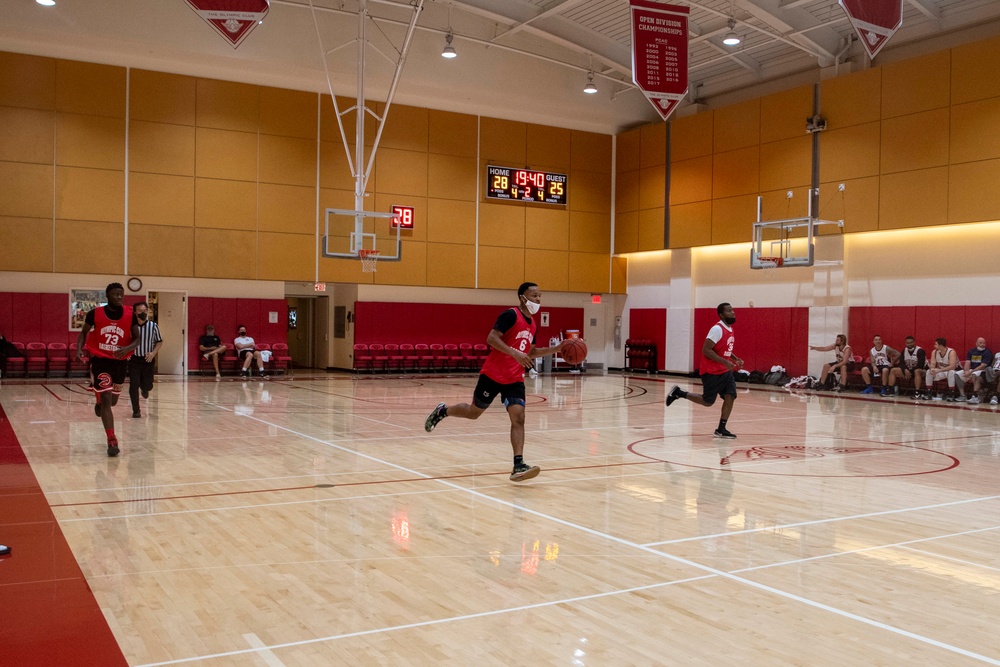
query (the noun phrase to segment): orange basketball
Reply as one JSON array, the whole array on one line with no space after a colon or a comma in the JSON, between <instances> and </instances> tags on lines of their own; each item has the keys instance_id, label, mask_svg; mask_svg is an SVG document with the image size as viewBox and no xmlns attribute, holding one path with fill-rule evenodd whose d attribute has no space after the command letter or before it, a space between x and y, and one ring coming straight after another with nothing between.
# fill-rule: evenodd
<instances>
[{"instance_id":1,"label":"orange basketball","mask_svg":"<svg viewBox=\"0 0 1000 667\"><path fill-rule=\"evenodd\" d=\"M588 349L586 344L583 339L577 338L571 338L566 341L565 345L562 349L560 356L569 364L577 365L583 362L587 358Z\"/></svg>"}]
</instances>

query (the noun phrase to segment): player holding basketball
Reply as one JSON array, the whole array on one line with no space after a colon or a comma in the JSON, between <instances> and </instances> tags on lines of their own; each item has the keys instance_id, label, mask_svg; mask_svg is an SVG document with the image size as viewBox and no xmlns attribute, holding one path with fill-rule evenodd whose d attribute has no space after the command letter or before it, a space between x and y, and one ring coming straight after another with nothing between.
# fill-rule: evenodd
<instances>
[{"instance_id":1,"label":"player holding basketball","mask_svg":"<svg viewBox=\"0 0 1000 667\"><path fill-rule=\"evenodd\" d=\"M723 402L719 425L713 435L718 438L735 439L737 436L727 430L726 426L737 395L734 372L737 367L742 367L744 361L733 353L735 338L731 327L737 319L730 303L722 303L717 306L717 313L721 320L711 328L702 346L702 358L700 368L704 391L702 395L684 391L676 385L671 389L665 401L668 407L678 399L683 398L703 406L710 406L714 404L718 396L722 394Z\"/></svg>"},{"instance_id":2,"label":"player holding basketball","mask_svg":"<svg viewBox=\"0 0 1000 667\"><path fill-rule=\"evenodd\" d=\"M96 308L88 312L77 342L77 356L82 362L85 358L83 350L85 344L91 355L90 364L93 390L97 397L95 412L102 420L107 436L107 456L112 457L119 455L119 444L114 431L114 420L112 408L117 402L128 371L128 359L140 342L138 321L131 307L123 306L124 288L119 282L108 284L106 291L108 302L106 306Z\"/></svg>"},{"instance_id":3,"label":"player holding basketball","mask_svg":"<svg viewBox=\"0 0 1000 667\"><path fill-rule=\"evenodd\" d=\"M513 451L514 464L510 479L518 483L539 475L540 467L527 465L523 459L525 398L524 371L533 366L533 359L560 352L566 341L555 347L535 348L536 323L533 318L540 308L541 292L536 283L526 282L518 287L519 306L502 312L488 336L487 343L492 349L482 368L471 405L463 403L449 406L441 402L425 420L425 430L430 433L442 419L450 416L474 420L484 413L499 393L508 413L511 423L510 439Z\"/></svg>"}]
</instances>

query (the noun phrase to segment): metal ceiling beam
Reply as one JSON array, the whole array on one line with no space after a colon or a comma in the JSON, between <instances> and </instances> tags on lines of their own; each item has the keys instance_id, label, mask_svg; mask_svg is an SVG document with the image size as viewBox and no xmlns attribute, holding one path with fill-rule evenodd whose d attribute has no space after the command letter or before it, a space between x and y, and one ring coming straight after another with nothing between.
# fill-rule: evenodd
<instances>
[{"instance_id":1,"label":"metal ceiling beam","mask_svg":"<svg viewBox=\"0 0 1000 667\"><path fill-rule=\"evenodd\" d=\"M564 0L564 2L559 3L539 13L534 17L523 22L514 25L504 32L494 38L494 41L517 32L526 27L533 22L554 15L560 14L585 1L586 0Z\"/></svg>"},{"instance_id":2,"label":"metal ceiling beam","mask_svg":"<svg viewBox=\"0 0 1000 667\"><path fill-rule=\"evenodd\" d=\"M930 0L907 0L907 2L933 21L940 21L943 17L943 15L939 8Z\"/></svg>"},{"instance_id":3,"label":"metal ceiling beam","mask_svg":"<svg viewBox=\"0 0 1000 667\"><path fill-rule=\"evenodd\" d=\"M794 7L783 7L779 0L735 0L735 5L758 20L773 28L781 35L796 33L790 40L805 51L818 55L821 66L832 64L840 41L840 35L828 28L814 16L805 10Z\"/></svg>"}]
</instances>

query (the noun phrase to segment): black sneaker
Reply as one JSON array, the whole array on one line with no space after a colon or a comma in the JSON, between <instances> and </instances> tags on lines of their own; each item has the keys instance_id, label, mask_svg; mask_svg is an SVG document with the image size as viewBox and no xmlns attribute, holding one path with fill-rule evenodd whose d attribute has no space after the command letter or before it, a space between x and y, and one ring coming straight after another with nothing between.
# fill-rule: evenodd
<instances>
[{"instance_id":1,"label":"black sneaker","mask_svg":"<svg viewBox=\"0 0 1000 667\"><path fill-rule=\"evenodd\" d=\"M268 379L268 375L264 371L260 371L259 373L259 377L261 380L265 380Z\"/></svg>"},{"instance_id":2,"label":"black sneaker","mask_svg":"<svg viewBox=\"0 0 1000 667\"><path fill-rule=\"evenodd\" d=\"M540 467L536 466L530 466L526 463L522 463L514 467L510 476L511 481L520 482L536 477L540 472Z\"/></svg>"},{"instance_id":3,"label":"black sneaker","mask_svg":"<svg viewBox=\"0 0 1000 667\"><path fill-rule=\"evenodd\" d=\"M142 398L147 399L148 399L149 394L147 390L143 389L141 389L141 394Z\"/></svg>"},{"instance_id":4,"label":"black sneaker","mask_svg":"<svg viewBox=\"0 0 1000 667\"><path fill-rule=\"evenodd\" d=\"M728 439L735 439L738 437L726 429L716 429L714 432L714 437Z\"/></svg>"},{"instance_id":5,"label":"black sneaker","mask_svg":"<svg viewBox=\"0 0 1000 667\"><path fill-rule=\"evenodd\" d=\"M108 438L107 456L112 457L116 457L120 453L118 440L114 435Z\"/></svg>"},{"instance_id":6,"label":"black sneaker","mask_svg":"<svg viewBox=\"0 0 1000 667\"><path fill-rule=\"evenodd\" d=\"M245 370L241 370L239 374L240 377L244 379L246 379L248 376L248 372Z\"/></svg>"},{"instance_id":7,"label":"black sneaker","mask_svg":"<svg viewBox=\"0 0 1000 667\"><path fill-rule=\"evenodd\" d=\"M437 424L447 416L445 413L446 405L445 403L440 403L430 414L425 421L425 431L430 432L435 428Z\"/></svg>"},{"instance_id":8,"label":"black sneaker","mask_svg":"<svg viewBox=\"0 0 1000 667\"><path fill-rule=\"evenodd\" d=\"M674 385L671 389L666 398L665 402L668 407L675 401L681 398L680 393L681 389L678 385Z\"/></svg>"},{"instance_id":9,"label":"black sneaker","mask_svg":"<svg viewBox=\"0 0 1000 667\"><path fill-rule=\"evenodd\" d=\"M139 410L135 410L134 412L133 410L132 417L135 418L141 418L141 413Z\"/></svg>"}]
</instances>

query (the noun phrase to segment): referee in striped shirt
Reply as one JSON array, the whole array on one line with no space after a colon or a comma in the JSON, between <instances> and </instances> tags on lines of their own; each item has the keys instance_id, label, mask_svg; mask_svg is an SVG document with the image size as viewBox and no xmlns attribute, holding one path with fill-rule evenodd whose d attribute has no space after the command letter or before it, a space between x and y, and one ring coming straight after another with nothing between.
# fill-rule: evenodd
<instances>
[{"instance_id":1,"label":"referee in striped shirt","mask_svg":"<svg viewBox=\"0 0 1000 667\"><path fill-rule=\"evenodd\" d=\"M129 360L129 394L133 411L132 418L141 418L139 399L140 389L143 398L148 398L149 391L153 390L154 374L154 366L153 361L162 344L162 340L157 324L148 320L148 304L144 300L132 306L139 324L140 343Z\"/></svg>"}]
</instances>

